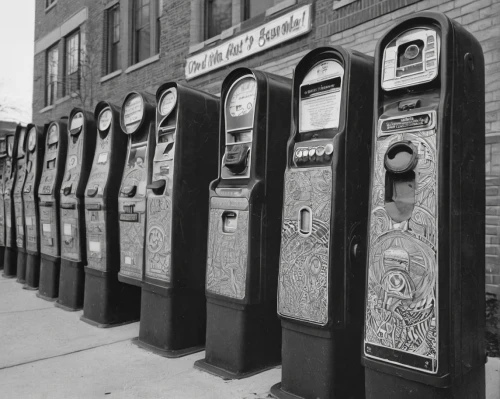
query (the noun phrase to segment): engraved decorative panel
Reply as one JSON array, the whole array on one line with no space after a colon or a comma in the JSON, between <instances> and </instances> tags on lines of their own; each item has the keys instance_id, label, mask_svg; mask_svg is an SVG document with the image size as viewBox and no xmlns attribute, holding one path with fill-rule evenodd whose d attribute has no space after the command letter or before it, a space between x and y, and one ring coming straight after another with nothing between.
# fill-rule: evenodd
<instances>
[{"instance_id":1,"label":"engraved decorative panel","mask_svg":"<svg viewBox=\"0 0 500 399\"><path fill-rule=\"evenodd\" d=\"M147 210L148 216L148 227L146 235L147 244L146 253L146 276L156 279L163 280L169 282L171 270L171 235L172 213L172 201L170 195L163 197L152 197L148 198Z\"/></svg>"},{"instance_id":2,"label":"engraved decorative panel","mask_svg":"<svg viewBox=\"0 0 500 399\"><path fill-rule=\"evenodd\" d=\"M0 246L5 246L5 219L4 215L5 211L5 207L3 195L1 195L0 198Z\"/></svg>"},{"instance_id":3,"label":"engraved decorative panel","mask_svg":"<svg viewBox=\"0 0 500 399\"><path fill-rule=\"evenodd\" d=\"M278 313L283 316L322 325L328 323L328 269L330 230L332 186L332 173L330 168L313 168L298 170L288 170L285 175L285 184L283 222L281 245L278 291ZM305 234L300 231L299 221L300 213L303 208L310 209L312 215L311 232Z\"/></svg>"},{"instance_id":4,"label":"engraved decorative panel","mask_svg":"<svg viewBox=\"0 0 500 399\"><path fill-rule=\"evenodd\" d=\"M14 199L14 206L16 230L16 246L19 248L24 248L24 239L25 235L24 226L24 211L22 198L16 196Z\"/></svg>"},{"instance_id":5,"label":"engraved decorative panel","mask_svg":"<svg viewBox=\"0 0 500 399\"><path fill-rule=\"evenodd\" d=\"M44 254L57 257L59 256L58 237L59 232L56 215L56 211L54 208L55 204L50 206L40 206L40 219L41 241L40 239L41 247L41 253Z\"/></svg>"},{"instance_id":6,"label":"engraved decorative panel","mask_svg":"<svg viewBox=\"0 0 500 399\"><path fill-rule=\"evenodd\" d=\"M37 242L38 236L38 219L36 213L34 200L25 199L25 214L26 236L26 249L35 252L39 250Z\"/></svg>"},{"instance_id":7,"label":"engraved decorative panel","mask_svg":"<svg viewBox=\"0 0 500 399\"><path fill-rule=\"evenodd\" d=\"M438 277L437 254L437 188L436 133L434 129L412 133L401 133L379 138L376 142L376 160L372 179L373 185L371 203L370 230L368 260L367 303L365 325L365 354L370 357L430 373L436 373L438 366L438 300L437 283ZM415 168L415 202L413 211L409 219L399 223L393 221L384 206L385 190L385 180L384 155L391 144L403 140L410 141L418 150L418 162Z\"/></svg>"},{"instance_id":8,"label":"engraved decorative panel","mask_svg":"<svg viewBox=\"0 0 500 399\"><path fill-rule=\"evenodd\" d=\"M129 277L141 280L143 276L144 241L144 230L145 228L144 213L138 214L138 222L120 221L120 274Z\"/></svg>"},{"instance_id":9,"label":"engraved decorative panel","mask_svg":"<svg viewBox=\"0 0 500 399\"><path fill-rule=\"evenodd\" d=\"M87 257L88 267L91 268L103 271L107 271L107 267L106 256L107 252L106 243L106 228L104 220L105 213L101 210L86 210L87 245Z\"/></svg>"},{"instance_id":10,"label":"engraved decorative panel","mask_svg":"<svg viewBox=\"0 0 500 399\"><path fill-rule=\"evenodd\" d=\"M4 203L5 201L5 209L6 241L6 247L10 247L10 248L14 247L14 243L12 241L13 236L14 232L13 233L14 226L12 222L13 206L13 202L10 193L10 188L5 195Z\"/></svg>"},{"instance_id":11,"label":"engraved decorative panel","mask_svg":"<svg viewBox=\"0 0 500 399\"><path fill-rule=\"evenodd\" d=\"M217 209L211 208L210 212L206 283L207 290L212 293L238 299L243 299L245 295L248 260L248 250L249 230L248 226L249 218L249 212L240 210L235 212L237 215L237 226L235 231L231 233L227 233L223 232L223 219L224 209Z\"/></svg>"},{"instance_id":12,"label":"engraved decorative panel","mask_svg":"<svg viewBox=\"0 0 500 399\"><path fill-rule=\"evenodd\" d=\"M78 205L76 205L76 209L61 209L60 227L61 235L61 257L75 262L81 261L80 246L80 238L78 214Z\"/></svg>"}]
</instances>

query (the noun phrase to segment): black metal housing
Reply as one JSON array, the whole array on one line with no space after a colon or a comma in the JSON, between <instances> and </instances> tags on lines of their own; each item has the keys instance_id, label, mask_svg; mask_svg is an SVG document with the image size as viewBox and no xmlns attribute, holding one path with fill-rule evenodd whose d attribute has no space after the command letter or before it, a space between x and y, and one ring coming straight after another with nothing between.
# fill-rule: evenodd
<instances>
[{"instance_id":1,"label":"black metal housing","mask_svg":"<svg viewBox=\"0 0 500 399\"><path fill-rule=\"evenodd\" d=\"M175 82L168 82L159 87L156 97L158 106L156 114L156 150L154 158L152 183L148 185L147 200L146 256L144 280L142 286L141 315L138 345L164 356L177 357L202 350L205 342L206 304L204 290L208 227L208 185L217 175L217 159L219 111L219 99L212 95ZM161 96L176 93L176 102L173 109L166 116L159 112Z\"/></svg>"},{"instance_id":2,"label":"black metal housing","mask_svg":"<svg viewBox=\"0 0 500 399\"><path fill-rule=\"evenodd\" d=\"M67 149L67 123L65 118L46 124L44 131L45 143L43 167L38 190L40 223L40 250L41 264L38 297L50 301L55 301L59 293L60 261L60 189L64 173Z\"/></svg>"},{"instance_id":3,"label":"black metal housing","mask_svg":"<svg viewBox=\"0 0 500 399\"><path fill-rule=\"evenodd\" d=\"M279 321L276 315L276 293L279 258L279 248L283 186L283 174L286 161L286 141L289 137L290 121L291 79L247 68L237 68L227 75L222 84L221 99L219 161L219 177L210 184L210 216L207 263L207 281L206 285L207 311L206 357L196 362L195 367L225 378L234 379L244 378L279 364L281 340ZM234 176L230 179L222 178L226 128L225 102L233 84L245 75L253 77L256 83L256 98L252 123L252 145L248 156L247 177ZM219 212L246 215L240 220L236 233L239 241L235 244L229 243L228 255L240 263L242 270L238 269L239 291L222 293L217 287L227 284L212 273L218 265L213 264L219 248L218 240L233 240L223 232ZM244 245L247 249L246 253L239 253ZM223 268L228 269L227 263Z\"/></svg>"},{"instance_id":4,"label":"black metal housing","mask_svg":"<svg viewBox=\"0 0 500 399\"><path fill-rule=\"evenodd\" d=\"M26 249L26 281L23 288L31 290L38 290L40 275L40 224L38 191L43 165L43 159L45 147L44 133L47 129L33 124L28 124L27 129L27 135L25 140L27 157L27 173L26 180L23 191L25 221ZM35 144L33 149L29 149L29 137L32 129L35 129Z\"/></svg>"},{"instance_id":5,"label":"black metal housing","mask_svg":"<svg viewBox=\"0 0 500 399\"><path fill-rule=\"evenodd\" d=\"M364 371L359 361L361 340L363 328L363 295L365 288L364 250L366 246L365 235L368 204L368 184L370 161L371 125L373 73L373 58L358 52L338 46L316 48L304 56L295 68L293 82L292 123L291 135L288 142L283 211L283 225L281 246L280 275L278 290L278 313L281 317L282 333L282 382L272 387L271 393L278 398L364 398ZM343 67L338 127L303 132L299 131L301 117L299 112L301 87L307 74L318 64L327 61L334 61ZM301 263L301 252L290 258L290 252L298 245L306 245L310 241L315 245L319 245L321 253L327 254L323 267L327 277L325 283L326 306L322 318L304 317L285 312L282 298L291 289L285 276L287 261L295 264L296 271L311 265L312 260ZM299 223L286 219L290 212L301 207L309 194L313 217L311 238L299 236ZM294 159L296 152L303 148L327 147L333 145L331 158L319 160L313 156L309 161L300 163ZM298 178L310 181L311 187L302 188L293 184ZM330 208L330 217L325 217L319 211L324 201ZM332 102L328 105L331 110L339 105ZM326 198L311 193L324 192Z\"/></svg>"},{"instance_id":6,"label":"black metal housing","mask_svg":"<svg viewBox=\"0 0 500 399\"><path fill-rule=\"evenodd\" d=\"M84 267L87 263L86 240L86 228L84 194L94 157L96 141L95 131L96 127L93 114L80 108L73 108L69 115L68 146L64 176L60 191L60 202L61 224L60 228L61 240L61 265L59 287L59 297L55 305L65 310L74 311L83 308L85 278ZM73 120L78 114L82 114L82 125L72 129ZM70 232L66 231L69 226Z\"/></svg>"},{"instance_id":7,"label":"black metal housing","mask_svg":"<svg viewBox=\"0 0 500 399\"><path fill-rule=\"evenodd\" d=\"M435 130L436 137L435 160L437 177L436 206L437 244L436 248L437 294L435 308L437 312L436 338L438 343L435 362L432 366L404 353L365 342L362 360L366 370L366 398L485 398L485 377L484 373L485 353L484 333L485 319L484 242L485 238L485 185L484 162L485 130L484 59L480 43L459 24L441 13L423 12L400 19L378 42L375 52L375 64L374 141L379 130L379 118L409 114L402 104L414 103L417 109L436 113ZM391 41L407 30L421 27L434 29L442 42L437 77L430 82L385 92L380 85L384 50Z\"/></svg>"},{"instance_id":8,"label":"black metal housing","mask_svg":"<svg viewBox=\"0 0 500 399\"><path fill-rule=\"evenodd\" d=\"M85 269L85 289L83 313L82 320L90 324L100 327L111 327L121 325L139 320L141 291L138 286L120 283L118 279L120 250L119 246L118 197L127 151L128 136L120 129L120 108L114 104L102 100L97 105L94 113L96 141L96 149L92 167L85 192L87 255L87 265ZM99 116L108 109L110 114L109 126L101 130L99 126ZM98 243L99 251L95 251L90 244Z\"/></svg>"}]
</instances>

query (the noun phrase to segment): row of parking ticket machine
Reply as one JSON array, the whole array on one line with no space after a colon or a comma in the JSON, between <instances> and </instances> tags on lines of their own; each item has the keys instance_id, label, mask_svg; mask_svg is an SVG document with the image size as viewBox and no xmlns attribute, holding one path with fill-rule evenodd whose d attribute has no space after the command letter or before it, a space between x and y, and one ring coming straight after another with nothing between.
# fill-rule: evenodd
<instances>
[{"instance_id":1,"label":"row of parking ticket machine","mask_svg":"<svg viewBox=\"0 0 500 399\"><path fill-rule=\"evenodd\" d=\"M2 228L1 235L4 275L15 276L29 289L39 289L39 296L67 310L83 309L83 320L100 328L140 320L139 345L168 357L178 357L206 348L206 357L194 366L225 378L242 378L282 363L282 381L270 391L279 398L484 398L484 63L481 47L472 35L442 14L424 12L401 20L380 39L373 57L336 46L316 48L305 55L295 68L293 80L252 69L238 67L225 77L219 98L180 83L170 82L160 86L155 97L141 92L128 93L121 108L107 101L98 102L93 115L76 107L66 119L51 122L42 127L31 124L0 140Z\"/></svg>"}]
</instances>

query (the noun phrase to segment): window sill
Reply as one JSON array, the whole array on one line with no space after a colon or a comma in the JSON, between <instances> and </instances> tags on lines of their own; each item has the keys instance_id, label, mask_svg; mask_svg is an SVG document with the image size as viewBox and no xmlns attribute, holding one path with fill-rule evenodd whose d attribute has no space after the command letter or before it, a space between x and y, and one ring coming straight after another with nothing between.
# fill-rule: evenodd
<instances>
[{"instance_id":1,"label":"window sill","mask_svg":"<svg viewBox=\"0 0 500 399\"><path fill-rule=\"evenodd\" d=\"M45 8L45 13L49 12L52 9L57 5L57 1L54 2L54 3L49 6L50 7Z\"/></svg>"},{"instance_id":2,"label":"window sill","mask_svg":"<svg viewBox=\"0 0 500 399\"><path fill-rule=\"evenodd\" d=\"M334 0L333 6L333 10L336 10L341 8L347 5L355 2L359 0Z\"/></svg>"},{"instance_id":3,"label":"window sill","mask_svg":"<svg viewBox=\"0 0 500 399\"><path fill-rule=\"evenodd\" d=\"M297 0L284 0L262 13L248 20L244 21L225 30L218 35L189 47L188 54L195 53L210 45L215 42L222 41L230 37L241 33L242 30L247 30L266 22L267 18L275 14L291 7L297 4ZM342 2L347 1L352 2L358 0L341 0Z\"/></svg>"},{"instance_id":4,"label":"window sill","mask_svg":"<svg viewBox=\"0 0 500 399\"><path fill-rule=\"evenodd\" d=\"M74 96L72 95L67 95L59 99L54 102L55 105L58 105L72 98Z\"/></svg>"},{"instance_id":5,"label":"window sill","mask_svg":"<svg viewBox=\"0 0 500 399\"><path fill-rule=\"evenodd\" d=\"M51 110L54 108L54 105L50 105L48 106L47 106L43 108L38 112L41 114L42 114Z\"/></svg>"},{"instance_id":6,"label":"window sill","mask_svg":"<svg viewBox=\"0 0 500 399\"><path fill-rule=\"evenodd\" d=\"M126 75L127 74L143 67L150 64L155 62L159 60L160 56L161 55L157 54L144 60L127 68L125 71Z\"/></svg>"},{"instance_id":7,"label":"window sill","mask_svg":"<svg viewBox=\"0 0 500 399\"><path fill-rule=\"evenodd\" d=\"M122 71L120 68L119 70L117 70L104 76L100 79L100 83L103 83L114 78L115 77L121 75Z\"/></svg>"}]
</instances>

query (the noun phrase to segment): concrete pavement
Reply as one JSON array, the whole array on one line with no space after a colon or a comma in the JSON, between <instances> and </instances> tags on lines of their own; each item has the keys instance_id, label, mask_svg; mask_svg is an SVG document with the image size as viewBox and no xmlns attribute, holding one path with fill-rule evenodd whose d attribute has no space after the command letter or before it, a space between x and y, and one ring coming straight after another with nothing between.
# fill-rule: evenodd
<instances>
[{"instance_id":1,"label":"concrete pavement","mask_svg":"<svg viewBox=\"0 0 500 399\"><path fill-rule=\"evenodd\" d=\"M150 353L134 345L131 340L138 335L139 323L108 329L98 329L80 321L81 312L67 312L55 307L50 303L36 297L36 292L23 290L20 285L13 280L0 277L0 398L93 398L108 397L112 398L247 399L269 398L269 388L281 379L281 368L276 368L246 379L237 381L226 381L193 368L193 362L204 357L204 352L177 359L168 359ZM487 399L500 399L500 359L494 358L487 363Z\"/></svg>"}]
</instances>

